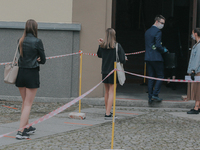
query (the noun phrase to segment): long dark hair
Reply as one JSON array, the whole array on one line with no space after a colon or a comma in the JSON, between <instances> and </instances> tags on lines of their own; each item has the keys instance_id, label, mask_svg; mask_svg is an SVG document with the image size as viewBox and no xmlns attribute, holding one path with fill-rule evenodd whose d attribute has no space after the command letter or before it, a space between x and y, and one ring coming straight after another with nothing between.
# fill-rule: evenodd
<instances>
[{"instance_id":1,"label":"long dark hair","mask_svg":"<svg viewBox=\"0 0 200 150\"><path fill-rule=\"evenodd\" d=\"M19 41L20 55L22 58L23 56L23 52L22 47L24 39L25 38L27 33L32 33L36 38L37 36L38 25L36 21L32 19L28 19L30 20L27 20L25 27L24 33L23 34Z\"/></svg>"},{"instance_id":2,"label":"long dark hair","mask_svg":"<svg viewBox=\"0 0 200 150\"><path fill-rule=\"evenodd\" d=\"M199 38L200 36L200 28L196 28L193 30L195 34L196 32Z\"/></svg>"}]
</instances>

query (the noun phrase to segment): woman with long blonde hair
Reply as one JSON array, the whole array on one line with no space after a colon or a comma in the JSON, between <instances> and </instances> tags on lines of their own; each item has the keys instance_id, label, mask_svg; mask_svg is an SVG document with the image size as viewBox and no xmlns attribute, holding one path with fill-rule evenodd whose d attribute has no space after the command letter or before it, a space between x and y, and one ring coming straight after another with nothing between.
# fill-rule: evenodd
<instances>
[{"instance_id":1,"label":"woman with long blonde hair","mask_svg":"<svg viewBox=\"0 0 200 150\"><path fill-rule=\"evenodd\" d=\"M22 100L21 116L20 121L20 130L17 132L16 139L24 139L29 138L29 134L33 134L36 130L37 129L31 126L27 128L23 128L28 124L29 116L32 104L36 94L37 90L38 89L40 85L39 76L39 64L44 64L46 61L46 59L43 46L41 39L38 39L37 36L38 25L35 20L29 19L26 23L24 33L22 37L20 38L19 43L19 49L20 55L18 63L19 67L18 75L17 76L16 83L15 83L19 90Z\"/></svg>"},{"instance_id":2,"label":"woman with long blonde hair","mask_svg":"<svg viewBox=\"0 0 200 150\"><path fill-rule=\"evenodd\" d=\"M97 53L98 57L101 58L102 58L102 65L101 69L102 77L102 81L114 68L114 63L116 60L116 34L114 29L110 28L109 27L106 31L106 34L104 40L103 39L99 39L99 47ZM112 115L111 111L113 102L114 94L114 74L111 74L110 76L103 81L105 88L105 98L104 96L105 102L105 106L106 110L105 119L108 120L112 119ZM124 50L123 50L122 46L118 43L118 51L119 61L124 64L126 62ZM118 84L118 81L117 82Z\"/></svg>"}]
</instances>

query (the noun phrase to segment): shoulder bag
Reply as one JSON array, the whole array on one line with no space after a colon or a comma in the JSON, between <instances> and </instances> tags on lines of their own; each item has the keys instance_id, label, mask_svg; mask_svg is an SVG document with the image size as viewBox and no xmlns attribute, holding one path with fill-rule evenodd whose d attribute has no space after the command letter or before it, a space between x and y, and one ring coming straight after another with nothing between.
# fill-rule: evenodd
<instances>
[{"instance_id":1,"label":"shoulder bag","mask_svg":"<svg viewBox=\"0 0 200 150\"><path fill-rule=\"evenodd\" d=\"M4 82L7 83L11 84L15 84L15 83L17 76L19 67L18 66L18 59L17 57L18 45L15 53L14 58L11 64L9 64L5 65L4 74Z\"/></svg>"},{"instance_id":2,"label":"shoulder bag","mask_svg":"<svg viewBox=\"0 0 200 150\"><path fill-rule=\"evenodd\" d=\"M116 45L116 56L117 66L117 70L121 70L122 71L117 71L117 75L118 79L120 85L123 85L124 84L126 79L124 71L123 65L124 64L120 63L118 55L118 42Z\"/></svg>"}]
</instances>

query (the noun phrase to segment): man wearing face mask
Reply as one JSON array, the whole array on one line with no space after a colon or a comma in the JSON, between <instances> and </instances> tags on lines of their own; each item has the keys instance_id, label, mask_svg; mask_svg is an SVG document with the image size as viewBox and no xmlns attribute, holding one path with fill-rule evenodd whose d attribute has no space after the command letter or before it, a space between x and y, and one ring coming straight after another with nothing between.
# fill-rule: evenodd
<instances>
[{"instance_id":1,"label":"man wearing face mask","mask_svg":"<svg viewBox=\"0 0 200 150\"><path fill-rule=\"evenodd\" d=\"M147 66L148 77L149 76L151 77L164 78L164 67L162 54L168 52L168 51L164 46L163 48L161 40L162 38L162 34L161 30L164 26L165 22L165 18L161 15L157 15L155 18L155 22L145 33L145 46L146 50L145 55L145 59ZM148 79L148 103L151 104L153 100L154 101L160 102L163 100L157 96L160 92L162 81L157 81L150 79ZM156 82L155 85L154 89L153 90L154 82Z\"/></svg>"}]
</instances>

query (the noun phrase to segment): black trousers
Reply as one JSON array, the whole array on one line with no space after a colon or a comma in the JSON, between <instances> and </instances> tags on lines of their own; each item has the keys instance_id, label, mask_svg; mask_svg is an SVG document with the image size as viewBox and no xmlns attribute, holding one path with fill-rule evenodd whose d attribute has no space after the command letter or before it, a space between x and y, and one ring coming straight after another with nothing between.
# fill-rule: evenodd
<instances>
[{"instance_id":1,"label":"black trousers","mask_svg":"<svg viewBox=\"0 0 200 150\"><path fill-rule=\"evenodd\" d=\"M163 80L164 76L164 66L163 62L159 61L148 61L146 62L147 66L147 70L148 76L153 77L162 78ZM153 96L158 96L159 92L160 94L161 84L162 86L162 81L156 80L158 81L156 81L152 79L148 79L148 97L151 98ZM153 91L153 89L154 83L155 81L155 86Z\"/></svg>"}]
</instances>

